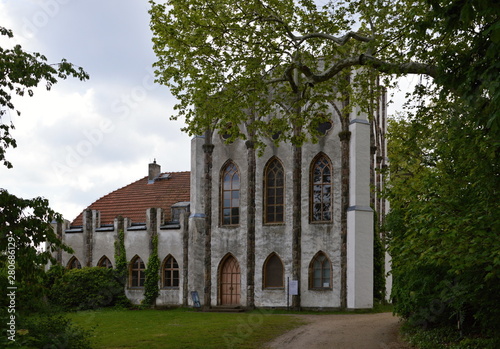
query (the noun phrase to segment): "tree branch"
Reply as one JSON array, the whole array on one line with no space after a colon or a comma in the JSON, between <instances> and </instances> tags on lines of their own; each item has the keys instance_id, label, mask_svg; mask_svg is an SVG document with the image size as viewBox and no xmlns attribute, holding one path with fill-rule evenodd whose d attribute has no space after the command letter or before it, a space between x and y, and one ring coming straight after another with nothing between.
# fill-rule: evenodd
<instances>
[{"instance_id":1,"label":"tree branch","mask_svg":"<svg viewBox=\"0 0 500 349\"><path fill-rule=\"evenodd\" d=\"M297 66L298 70L307 78L310 83L314 84L326 81L332 78L346 68L357 66L369 66L382 73L395 74L420 74L429 76L435 78L437 74L437 67L433 65L415 62L399 63L390 63L368 55L360 54L362 55L349 57L336 63L331 66L321 74L314 74L308 66L304 65Z\"/></svg>"},{"instance_id":2,"label":"tree branch","mask_svg":"<svg viewBox=\"0 0 500 349\"><path fill-rule=\"evenodd\" d=\"M287 82L289 82L291 88L294 93L298 92L298 88L295 82L293 75L294 65L290 65L285 71L284 75Z\"/></svg>"},{"instance_id":3,"label":"tree branch","mask_svg":"<svg viewBox=\"0 0 500 349\"><path fill-rule=\"evenodd\" d=\"M331 35L323 33L313 33L307 34L303 36L296 36L291 33L290 34L293 40L299 42L299 45L305 41L312 38L322 38L327 40L332 41L341 46L345 45L351 38L363 42L369 42L373 40L373 38L363 36L356 32L350 32L345 35L341 37L338 37Z\"/></svg>"},{"instance_id":4,"label":"tree branch","mask_svg":"<svg viewBox=\"0 0 500 349\"><path fill-rule=\"evenodd\" d=\"M369 55L363 55L363 54L359 56L359 64L362 65L370 66L376 69L380 72L384 73L397 74L420 74L429 76L435 78L437 74L437 67L434 65L422 63L415 62L399 63L390 63L379 59Z\"/></svg>"},{"instance_id":5,"label":"tree branch","mask_svg":"<svg viewBox=\"0 0 500 349\"><path fill-rule=\"evenodd\" d=\"M279 18L274 15L267 17L257 15L257 19L266 22L276 22L282 25L291 40L295 42L299 45L311 38L320 38L332 41L340 46L345 45L350 39L354 39L358 41L365 42L369 42L373 40L373 38L364 36L352 31L341 37L337 37L329 34L321 33L312 33L301 36L294 35L289 25Z\"/></svg>"}]
</instances>

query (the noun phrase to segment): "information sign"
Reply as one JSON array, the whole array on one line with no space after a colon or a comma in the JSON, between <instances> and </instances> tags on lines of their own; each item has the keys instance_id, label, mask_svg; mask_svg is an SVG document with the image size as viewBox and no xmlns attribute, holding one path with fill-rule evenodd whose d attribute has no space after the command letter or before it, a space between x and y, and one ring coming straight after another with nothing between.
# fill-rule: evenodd
<instances>
[{"instance_id":1,"label":"information sign","mask_svg":"<svg viewBox=\"0 0 500 349\"><path fill-rule=\"evenodd\" d=\"M289 280L289 295L298 295L299 293L298 284L298 280Z\"/></svg>"}]
</instances>

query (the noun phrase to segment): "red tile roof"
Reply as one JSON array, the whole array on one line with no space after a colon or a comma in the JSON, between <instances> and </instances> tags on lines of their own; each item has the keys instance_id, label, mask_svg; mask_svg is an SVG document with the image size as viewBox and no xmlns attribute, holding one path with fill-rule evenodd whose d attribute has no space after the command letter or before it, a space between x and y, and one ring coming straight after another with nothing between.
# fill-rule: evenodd
<instances>
[{"instance_id":1,"label":"red tile roof","mask_svg":"<svg viewBox=\"0 0 500 349\"><path fill-rule=\"evenodd\" d=\"M170 207L177 202L186 202L190 201L190 172L174 172L170 173L163 173L159 178L168 174L169 178L157 179L152 183L148 185L148 176L108 194L102 197L86 208L100 211L101 224L112 224L115 218L120 215L125 218L129 218L134 222L146 222L146 210L150 208L163 208L165 211L165 218L168 222L171 212ZM70 225L82 225L83 211L73 221Z\"/></svg>"}]
</instances>

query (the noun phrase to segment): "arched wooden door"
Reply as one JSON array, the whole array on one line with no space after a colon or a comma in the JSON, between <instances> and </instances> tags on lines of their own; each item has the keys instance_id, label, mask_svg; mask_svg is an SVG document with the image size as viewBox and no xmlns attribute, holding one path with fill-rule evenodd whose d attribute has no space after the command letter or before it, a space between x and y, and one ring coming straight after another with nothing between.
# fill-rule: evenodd
<instances>
[{"instance_id":1,"label":"arched wooden door","mask_svg":"<svg viewBox=\"0 0 500 349\"><path fill-rule=\"evenodd\" d=\"M241 289L240 276L240 267L238 261L232 256L228 256L223 262L220 271L219 287L220 291L220 305L240 305L240 293Z\"/></svg>"}]
</instances>

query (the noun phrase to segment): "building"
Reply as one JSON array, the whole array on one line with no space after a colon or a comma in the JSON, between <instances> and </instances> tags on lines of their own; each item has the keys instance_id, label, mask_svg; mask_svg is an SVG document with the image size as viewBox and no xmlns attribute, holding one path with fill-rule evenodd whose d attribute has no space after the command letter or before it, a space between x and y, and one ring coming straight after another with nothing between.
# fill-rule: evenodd
<instances>
[{"instance_id":1,"label":"building","mask_svg":"<svg viewBox=\"0 0 500 349\"><path fill-rule=\"evenodd\" d=\"M113 267L118 232L123 231L127 259L130 263L126 295L137 304L144 296L144 273L152 247L152 236L158 236L158 255L160 259L160 294L155 304L161 306L192 305L191 291L198 292L202 306L281 307L291 306L311 309L368 308L373 307L373 259L374 209L383 220L387 204L375 193L383 184L381 170L385 163L385 101L381 100L372 119L358 110L353 110L347 118L341 118L333 104L329 110L330 121L319 125L323 134L318 143L303 145L297 157L297 149L287 144L276 146L269 140L263 155L256 157L251 143L239 140L227 145L218 133L192 138L190 172L162 173L157 162L149 164L148 176L103 197L92 204L73 221L58 226L57 230L64 242L74 249L75 254L59 253L57 257L61 264L69 267L90 266Z\"/></svg>"}]
</instances>

